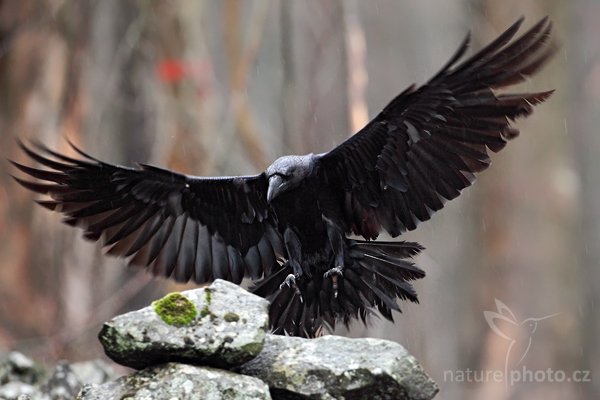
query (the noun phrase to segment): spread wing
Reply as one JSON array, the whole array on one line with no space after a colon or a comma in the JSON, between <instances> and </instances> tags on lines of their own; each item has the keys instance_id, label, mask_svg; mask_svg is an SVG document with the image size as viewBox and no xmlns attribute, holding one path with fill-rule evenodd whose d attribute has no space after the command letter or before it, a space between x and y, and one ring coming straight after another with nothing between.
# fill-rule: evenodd
<instances>
[{"instance_id":1,"label":"spread wing","mask_svg":"<svg viewBox=\"0 0 600 400\"><path fill-rule=\"evenodd\" d=\"M146 266L155 274L173 278L184 282L191 279L200 284L220 277L239 284L245 275L257 279L264 274L268 276L277 265L277 258L284 256L282 239L276 229L275 216L266 201L267 181L264 174L245 177L204 178L184 175L144 164L136 169L112 165L93 158L74 147L83 158L75 159L55 152L39 144L29 147L20 142L23 150L31 159L48 168L38 169L12 162L22 172L41 181L34 182L14 177L25 188L50 197L37 203L65 215L64 223L83 227L85 238L92 240L102 239L110 254L129 258L130 264Z\"/></svg>"},{"instance_id":2,"label":"spread wing","mask_svg":"<svg viewBox=\"0 0 600 400\"><path fill-rule=\"evenodd\" d=\"M460 62L469 45L469 35L443 69L420 88L410 87L390 102L380 114L358 133L319 159L321 178L336 188L345 200L345 210L348 229L368 239L375 239L383 228L393 236L415 228L418 223L429 219L434 212L442 208L445 201L457 197L461 190L473 182L475 173L485 169L491 164L487 149L497 152L505 146L507 140L516 137L520 131L510 125L511 121L531 114L533 106L548 98L552 92L509 94L496 94L493 90L520 82L543 66L556 49L550 39L551 25L545 18L517 39L511 40L522 22L522 18L486 47L465 61Z\"/></svg>"}]
</instances>

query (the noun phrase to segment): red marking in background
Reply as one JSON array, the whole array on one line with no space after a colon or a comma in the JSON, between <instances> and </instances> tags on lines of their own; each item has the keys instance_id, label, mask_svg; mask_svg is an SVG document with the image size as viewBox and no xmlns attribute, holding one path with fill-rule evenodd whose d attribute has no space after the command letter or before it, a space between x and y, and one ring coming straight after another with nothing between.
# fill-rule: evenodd
<instances>
[{"instance_id":1,"label":"red marking in background","mask_svg":"<svg viewBox=\"0 0 600 400\"><path fill-rule=\"evenodd\" d=\"M165 60L158 63L157 68L157 72L159 77L161 81L166 82L174 82L180 80L187 75L187 73L184 62L177 60Z\"/></svg>"},{"instance_id":2,"label":"red marking in background","mask_svg":"<svg viewBox=\"0 0 600 400\"><path fill-rule=\"evenodd\" d=\"M200 96L204 95L209 87L212 75L211 63L204 61L192 61L177 59L165 59L156 64L156 72L161 82L168 83L176 83L181 81L187 79L194 83Z\"/></svg>"}]
</instances>

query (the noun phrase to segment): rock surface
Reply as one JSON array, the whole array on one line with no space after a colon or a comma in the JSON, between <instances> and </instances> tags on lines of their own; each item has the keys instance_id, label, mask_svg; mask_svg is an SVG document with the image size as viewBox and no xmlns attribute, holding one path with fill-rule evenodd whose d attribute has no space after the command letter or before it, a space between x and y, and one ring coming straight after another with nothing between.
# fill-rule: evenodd
<instances>
[{"instance_id":1,"label":"rock surface","mask_svg":"<svg viewBox=\"0 0 600 400\"><path fill-rule=\"evenodd\" d=\"M42 366L40 366L20 352L14 351L0 355L0 386L12 382L19 382L27 384L34 385L40 382L44 379L46 374Z\"/></svg>"},{"instance_id":2,"label":"rock surface","mask_svg":"<svg viewBox=\"0 0 600 400\"><path fill-rule=\"evenodd\" d=\"M375 339L352 339L336 336L326 336L315 339L307 339L267 335L263 351L256 358L239 368L240 373L256 377L268 383L273 399L361 399L428 400L433 398L438 390L437 385L424 372L414 357L409 354L401 345L390 341Z\"/></svg>"},{"instance_id":3,"label":"rock surface","mask_svg":"<svg viewBox=\"0 0 600 400\"><path fill-rule=\"evenodd\" d=\"M231 283L217 280L210 287L167 295L146 308L117 317L105 324L99 336L107 354L117 362L142 370L106 383L114 374L106 363L97 360L71 364L61 362L50 372L18 352L0 354L0 400L60 400L77 398L82 400L187 399L209 400L262 399L286 400L307 399L431 400L438 390L434 382L429 379L415 359L398 343L377 339L350 339L338 336L325 336L314 340L266 334L268 323L268 302Z\"/></svg>"},{"instance_id":4,"label":"rock surface","mask_svg":"<svg viewBox=\"0 0 600 400\"><path fill-rule=\"evenodd\" d=\"M33 385L17 381L13 381L0 386L0 399L5 400L49 400L49 397L45 395L37 388Z\"/></svg>"},{"instance_id":5,"label":"rock surface","mask_svg":"<svg viewBox=\"0 0 600 400\"><path fill-rule=\"evenodd\" d=\"M104 324L99 337L107 355L117 363L138 369L170 361L176 361L220 367L227 367L239 365L253 358L261 351L268 324L268 302L229 282L217 280L207 287L183 292L179 295L163 299L157 304L119 316ZM177 309L182 309L183 318L178 318ZM190 303L198 312L191 312Z\"/></svg>"},{"instance_id":6,"label":"rock surface","mask_svg":"<svg viewBox=\"0 0 600 400\"><path fill-rule=\"evenodd\" d=\"M232 400L271 399L268 386L258 379L208 367L203 367L174 363L168 363L143 370L130 375L102 385L88 385L79 393L77 400L103 400L128 398L128 400L157 399L202 400Z\"/></svg>"},{"instance_id":7,"label":"rock surface","mask_svg":"<svg viewBox=\"0 0 600 400\"><path fill-rule=\"evenodd\" d=\"M115 377L115 373L107 364L100 360L96 360L70 364L61 360L51 371L47 371L41 366L17 351L0 356L0 400L50 400L73 399L85 383L103 383Z\"/></svg>"},{"instance_id":8,"label":"rock surface","mask_svg":"<svg viewBox=\"0 0 600 400\"><path fill-rule=\"evenodd\" d=\"M101 384L117 378L118 376L108 363L97 358L96 360L84 361L71 364L70 365L79 382L87 384Z\"/></svg>"},{"instance_id":9,"label":"rock surface","mask_svg":"<svg viewBox=\"0 0 600 400\"><path fill-rule=\"evenodd\" d=\"M53 370L48 380L41 386L41 391L49 396L53 400L69 400L74 398L82 387L82 383L78 379L70 365L64 361L60 361Z\"/></svg>"}]
</instances>

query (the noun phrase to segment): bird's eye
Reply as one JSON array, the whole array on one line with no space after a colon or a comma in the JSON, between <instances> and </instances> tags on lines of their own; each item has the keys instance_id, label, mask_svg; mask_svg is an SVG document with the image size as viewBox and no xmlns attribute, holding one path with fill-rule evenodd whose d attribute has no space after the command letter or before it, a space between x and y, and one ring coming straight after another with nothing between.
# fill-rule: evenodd
<instances>
[{"instance_id":1,"label":"bird's eye","mask_svg":"<svg viewBox=\"0 0 600 400\"><path fill-rule=\"evenodd\" d=\"M274 176L278 176L283 178L286 179L291 177L291 174L287 174L282 172L276 172L272 175Z\"/></svg>"}]
</instances>

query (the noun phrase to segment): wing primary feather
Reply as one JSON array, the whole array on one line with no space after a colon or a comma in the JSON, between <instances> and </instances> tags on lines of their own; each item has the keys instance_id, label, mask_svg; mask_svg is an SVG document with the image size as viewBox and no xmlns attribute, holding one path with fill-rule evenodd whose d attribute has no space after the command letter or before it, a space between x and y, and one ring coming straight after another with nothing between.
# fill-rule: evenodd
<instances>
[{"instance_id":1,"label":"wing primary feather","mask_svg":"<svg viewBox=\"0 0 600 400\"><path fill-rule=\"evenodd\" d=\"M18 169L30 176L36 178L46 181L54 182L55 183L64 184L68 182L68 175L64 173L60 172L47 171L35 168L29 167L13 161L9 160L10 163Z\"/></svg>"},{"instance_id":2,"label":"wing primary feather","mask_svg":"<svg viewBox=\"0 0 600 400\"><path fill-rule=\"evenodd\" d=\"M516 22L493 41L465 61L452 72L453 76L469 68L473 68L487 61L489 57L493 57L494 53L511 40L514 36L523 22L525 17L521 16Z\"/></svg>"},{"instance_id":3,"label":"wing primary feather","mask_svg":"<svg viewBox=\"0 0 600 400\"><path fill-rule=\"evenodd\" d=\"M258 250L257 246L251 246L248 250L244 258L248 276L252 279L259 279L263 274L262 263L260 254Z\"/></svg>"},{"instance_id":4,"label":"wing primary feather","mask_svg":"<svg viewBox=\"0 0 600 400\"><path fill-rule=\"evenodd\" d=\"M274 271L276 267L276 258L272 247L268 239L264 235L259 242L257 248L260 255L261 262L263 271L266 276L271 275L272 271Z\"/></svg>"},{"instance_id":5,"label":"wing primary feather","mask_svg":"<svg viewBox=\"0 0 600 400\"><path fill-rule=\"evenodd\" d=\"M68 138L66 138L66 140L70 147L76 152L80 155L89 160L102 166L107 166L110 165L90 155L83 151L79 148Z\"/></svg>"},{"instance_id":6,"label":"wing primary feather","mask_svg":"<svg viewBox=\"0 0 600 400\"><path fill-rule=\"evenodd\" d=\"M188 282L194 274L194 270L197 246L198 233L197 228L197 223L189 218L186 218L186 223L181 236L181 242L180 242L176 265L172 275L177 282Z\"/></svg>"},{"instance_id":7,"label":"wing primary feather","mask_svg":"<svg viewBox=\"0 0 600 400\"><path fill-rule=\"evenodd\" d=\"M161 227L163 225L165 218L163 214L157 213L148 221L144 225L144 226L135 241L130 248L125 254L125 257L128 257L141 250Z\"/></svg>"},{"instance_id":8,"label":"wing primary feather","mask_svg":"<svg viewBox=\"0 0 600 400\"><path fill-rule=\"evenodd\" d=\"M25 153L28 157L37 162L48 167L58 171L67 171L72 169L77 166L73 164L66 164L55 161L47 158L35 152L28 147L24 142L17 138L17 142L19 146Z\"/></svg>"},{"instance_id":9,"label":"wing primary feather","mask_svg":"<svg viewBox=\"0 0 600 400\"><path fill-rule=\"evenodd\" d=\"M173 228L176 219L172 217L168 217L163 225L159 226L158 231L153 236L150 243L149 254L147 261L148 265L155 261L165 244Z\"/></svg>"},{"instance_id":10,"label":"wing primary feather","mask_svg":"<svg viewBox=\"0 0 600 400\"><path fill-rule=\"evenodd\" d=\"M212 280L212 260L211 237L206 226L203 226L198 223L198 235L196 255L194 279L196 283L203 283Z\"/></svg>"},{"instance_id":11,"label":"wing primary feather","mask_svg":"<svg viewBox=\"0 0 600 400\"><path fill-rule=\"evenodd\" d=\"M92 163L79 159L72 158L59 153L52 150L40 142L36 141L32 141L31 144L39 150L52 156L60 160L73 164L78 167L98 168L99 166L97 162Z\"/></svg>"},{"instance_id":12,"label":"wing primary feather","mask_svg":"<svg viewBox=\"0 0 600 400\"><path fill-rule=\"evenodd\" d=\"M241 282L244 277L244 273L245 267L242 260L241 255L238 250L231 246L227 246L227 251L228 261L230 269L231 279L232 282L238 284Z\"/></svg>"},{"instance_id":13,"label":"wing primary feather","mask_svg":"<svg viewBox=\"0 0 600 400\"><path fill-rule=\"evenodd\" d=\"M153 264L152 270L153 274L166 277L166 278L170 277L176 264L181 241L181 237L186 221L185 216L178 216L180 217L172 218L174 222L169 232L166 236L164 243L161 247L160 251Z\"/></svg>"},{"instance_id":14,"label":"wing primary feather","mask_svg":"<svg viewBox=\"0 0 600 400\"><path fill-rule=\"evenodd\" d=\"M226 250L224 245L222 241L213 235L212 238L212 267L213 277L216 279L220 279L231 280L229 271L228 260Z\"/></svg>"},{"instance_id":15,"label":"wing primary feather","mask_svg":"<svg viewBox=\"0 0 600 400\"><path fill-rule=\"evenodd\" d=\"M133 218L113 235L106 240L105 245L109 245L113 244L131 234L143 225L150 218L155 215L157 211L158 211L156 207L146 207L140 213L136 207L137 215Z\"/></svg>"}]
</instances>

